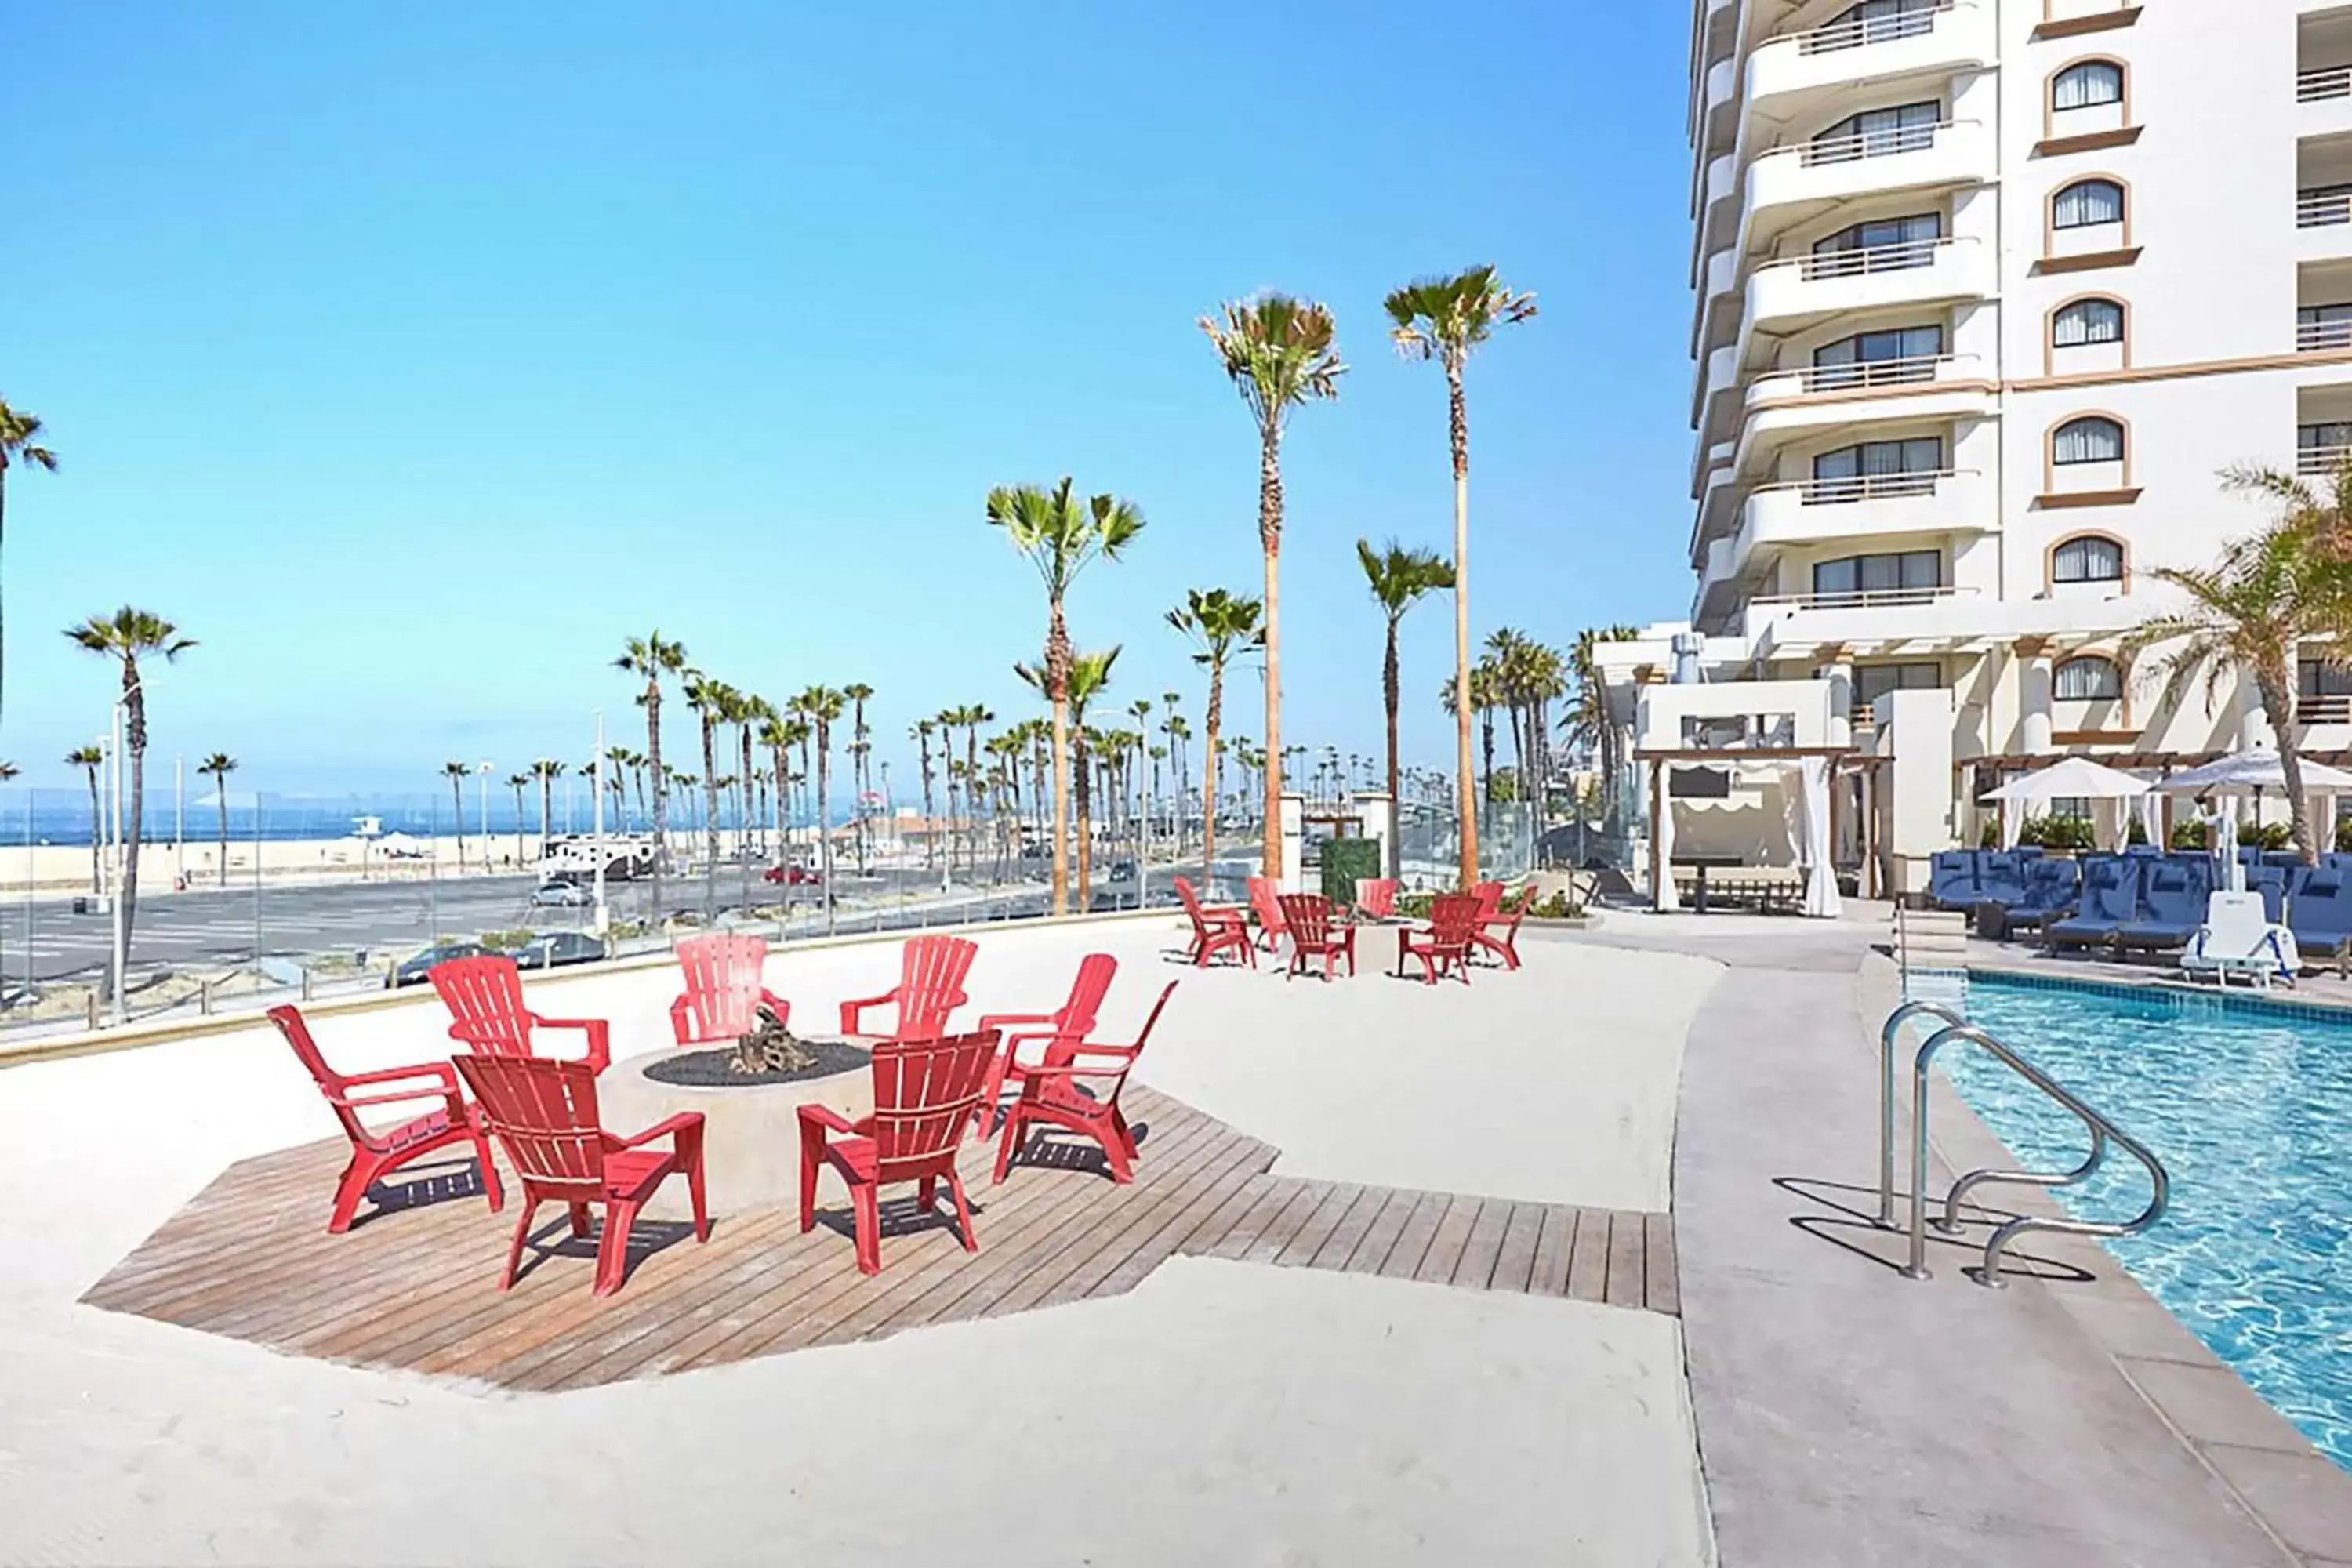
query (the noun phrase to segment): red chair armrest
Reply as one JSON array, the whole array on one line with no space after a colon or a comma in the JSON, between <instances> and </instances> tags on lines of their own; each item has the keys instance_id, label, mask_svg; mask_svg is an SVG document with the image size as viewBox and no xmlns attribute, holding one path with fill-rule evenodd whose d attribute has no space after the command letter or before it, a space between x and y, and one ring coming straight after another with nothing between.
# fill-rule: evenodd
<instances>
[{"instance_id":1,"label":"red chair armrest","mask_svg":"<svg viewBox=\"0 0 2352 1568\"><path fill-rule=\"evenodd\" d=\"M1071 1064L1055 1066L1044 1066L1023 1068L1024 1076L1028 1079L1067 1078L1116 1079L1125 1076L1129 1069L1126 1066L1116 1068L1090 1068Z\"/></svg>"},{"instance_id":2,"label":"red chair armrest","mask_svg":"<svg viewBox=\"0 0 2352 1568\"><path fill-rule=\"evenodd\" d=\"M760 1002L771 1011L780 1026L788 1026L791 1005L789 1002L762 988L760 994Z\"/></svg>"},{"instance_id":3,"label":"red chair armrest","mask_svg":"<svg viewBox=\"0 0 2352 1568\"><path fill-rule=\"evenodd\" d=\"M688 1111L675 1114L652 1127L630 1137L621 1138L608 1132L603 1136L606 1152L615 1152L638 1147L658 1139L682 1133L699 1133L705 1120L702 1113Z\"/></svg>"},{"instance_id":4,"label":"red chair armrest","mask_svg":"<svg viewBox=\"0 0 2352 1568\"><path fill-rule=\"evenodd\" d=\"M341 1108L353 1109L425 1100L444 1100L449 1107L452 1119L463 1118L463 1101L454 1089L421 1089L369 1095L346 1095L334 1097L330 1102Z\"/></svg>"},{"instance_id":5,"label":"red chair armrest","mask_svg":"<svg viewBox=\"0 0 2352 1568\"><path fill-rule=\"evenodd\" d=\"M1048 1014L1027 1015L992 1015L982 1016L975 1026L976 1032L987 1032L992 1029L1002 1029L1013 1025L1049 1025L1055 1022L1055 1016Z\"/></svg>"},{"instance_id":6,"label":"red chair armrest","mask_svg":"<svg viewBox=\"0 0 2352 1568\"><path fill-rule=\"evenodd\" d=\"M676 1042L680 1047L688 1044L690 1027L691 997L682 994L669 1005L669 1016Z\"/></svg>"},{"instance_id":7,"label":"red chair armrest","mask_svg":"<svg viewBox=\"0 0 2352 1568\"><path fill-rule=\"evenodd\" d=\"M840 1032L845 1035L856 1035L861 1032L858 1026L860 1014L865 1010L891 1004L897 999L898 992L895 987L891 991L868 998L844 1001L840 1005Z\"/></svg>"},{"instance_id":8,"label":"red chair armrest","mask_svg":"<svg viewBox=\"0 0 2352 1568\"><path fill-rule=\"evenodd\" d=\"M412 1079L433 1078L452 1093L458 1088L456 1071L452 1064L446 1061L415 1065L342 1077L340 1081L346 1086L367 1086Z\"/></svg>"},{"instance_id":9,"label":"red chair armrest","mask_svg":"<svg viewBox=\"0 0 2352 1568\"><path fill-rule=\"evenodd\" d=\"M829 1107L815 1103L803 1103L797 1108L797 1116L804 1132L812 1125L820 1126L845 1136L860 1135L860 1127Z\"/></svg>"},{"instance_id":10,"label":"red chair armrest","mask_svg":"<svg viewBox=\"0 0 2352 1568\"><path fill-rule=\"evenodd\" d=\"M532 1015L530 1020L535 1027L574 1029L584 1032L587 1037L587 1048L583 1058L593 1072L601 1074L609 1064L609 1022L602 1020L549 1018Z\"/></svg>"}]
</instances>

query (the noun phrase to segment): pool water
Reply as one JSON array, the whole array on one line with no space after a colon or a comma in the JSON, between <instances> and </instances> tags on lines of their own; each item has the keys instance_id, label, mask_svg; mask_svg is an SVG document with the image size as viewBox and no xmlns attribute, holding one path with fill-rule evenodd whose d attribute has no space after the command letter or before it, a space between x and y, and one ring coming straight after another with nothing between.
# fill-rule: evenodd
<instances>
[{"instance_id":1,"label":"pool water","mask_svg":"<svg viewBox=\"0 0 2352 1568\"><path fill-rule=\"evenodd\" d=\"M2170 1209L2147 1234L2104 1242L2132 1276L2336 1462L2352 1470L2352 1025L2297 1013L2276 1013L2195 994L2137 995L1970 977L1966 1013L2152 1149L2171 1177ZM2082 1124L1985 1054L1950 1047L1937 1057L1974 1109L2030 1169L2071 1169L2088 1147ZM2078 1218L2127 1220L2147 1203L2149 1179L2130 1156L2114 1151L2092 1181L2057 1195ZM2005 1190L1995 1186L1979 1195L1998 1205Z\"/></svg>"}]
</instances>

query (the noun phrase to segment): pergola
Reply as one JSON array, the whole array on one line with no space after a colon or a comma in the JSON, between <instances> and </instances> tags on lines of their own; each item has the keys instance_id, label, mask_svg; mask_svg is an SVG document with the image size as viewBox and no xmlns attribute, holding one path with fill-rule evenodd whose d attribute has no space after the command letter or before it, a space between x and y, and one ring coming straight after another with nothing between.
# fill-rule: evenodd
<instances>
[{"instance_id":1,"label":"pergola","mask_svg":"<svg viewBox=\"0 0 2352 1568\"><path fill-rule=\"evenodd\" d=\"M1788 745L1699 748L1636 748L1633 759L1648 765L1647 805L1653 889L1670 886L1673 871L1669 837L1660 831L1667 805L1666 780L1673 767L1734 767L1743 764L1780 762L1801 765L1810 759L1822 761L1832 784L1843 777L1861 780L1859 835L1862 858L1862 897L1882 897L1882 882L1875 839L1877 772L1893 762L1893 755L1862 752L1848 745ZM1827 842L1834 847L1843 823L1845 791L1832 788L1828 793Z\"/></svg>"},{"instance_id":2,"label":"pergola","mask_svg":"<svg viewBox=\"0 0 2352 1568\"><path fill-rule=\"evenodd\" d=\"M2084 755L2112 769L2153 772L2158 784L2168 773L2201 766L2236 753L2241 748L2232 747L2198 751L2063 752L2049 753L2004 753L1954 760L1955 778L1964 778L1967 770L1993 769L1993 780L1966 796L1972 800L2008 782L2011 776L2044 768L2068 755ZM2298 758L2352 771L2352 749L2337 748L2316 750L2295 748ZM2162 794L2158 808L2160 842L2169 843L2174 826L2175 796Z\"/></svg>"}]
</instances>

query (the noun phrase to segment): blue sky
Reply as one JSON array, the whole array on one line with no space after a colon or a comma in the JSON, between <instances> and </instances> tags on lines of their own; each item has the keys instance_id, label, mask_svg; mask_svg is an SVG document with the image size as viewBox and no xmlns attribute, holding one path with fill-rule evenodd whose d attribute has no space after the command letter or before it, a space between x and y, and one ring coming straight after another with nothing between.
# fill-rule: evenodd
<instances>
[{"instance_id":1,"label":"blue sky","mask_svg":"<svg viewBox=\"0 0 2352 1568\"><path fill-rule=\"evenodd\" d=\"M1471 367L1474 634L1508 624L1564 644L1582 624L1675 613L1687 602L1685 7L1379 4L797 6L763 3L395 5L29 2L10 20L12 159L5 221L13 305L0 325L0 395L44 416L63 470L14 478L6 546L6 755L36 784L75 784L57 758L102 726L109 678L57 629L127 599L173 618L202 646L152 682L156 752L233 751L249 788L433 788L442 758L582 757L600 704L616 740L643 739L628 683L605 668L625 637L656 626L732 684L779 698L814 683L870 682L885 753L915 718L963 700L1031 712L1011 668L1043 636L1034 577L981 517L990 485L1069 474L1139 502L1150 524L1129 561L1083 579L1071 612L1082 645L1124 642L1118 703L1178 687L1199 725L1199 679L1160 615L1190 585L1257 586L1254 434L1193 320L1223 300L1274 286L1329 302L1352 370L1339 402L1300 412L1287 441L1284 621L1288 740L1377 751L1380 624L1352 555L1358 534L1443 546L1451 530L1442 377L1389 348L1379 300L1408 277L1490 259L1541 302L1537 321L1503 333ZM1407 622L1407 760L1443 759L1450 611L1433 600ZM1256 735L1255 676L1228 709Z\"/></svg>"}]
</instances>

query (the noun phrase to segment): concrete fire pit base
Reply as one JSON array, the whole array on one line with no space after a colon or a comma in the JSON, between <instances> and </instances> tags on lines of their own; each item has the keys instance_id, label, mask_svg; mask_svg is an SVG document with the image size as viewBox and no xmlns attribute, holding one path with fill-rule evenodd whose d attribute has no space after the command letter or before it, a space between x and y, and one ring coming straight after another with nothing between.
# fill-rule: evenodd
<instances>
[{"instance_id":1,"label":"concrete fire pit base","mask_svg":"<svg viewBox=\"0 0 2352 1568\"><path fill-rule=\"evenodd\" d=\"M660 1050L615 1062L599 1078L598 1095L604 1127L625 1137L681 1111L700 1112L706 1120L705 1150L707 1200L710 1215L722 1217L764 1207L797 1205L799 1175L798 1106L820 1103L856 1121L872 1111L872 1079L867 1068L786 1083L704 1088L659 1083L645 1077L644 1068L677 1054ZM656 1219L688 1219L691 1214L687 1186L681 1178L672 1178L642 1212ZM817 1199L820 1209L845 1205L848 1194L837 1176L829 1168L821 1174Z\"/></svg>"}]
</instances>

